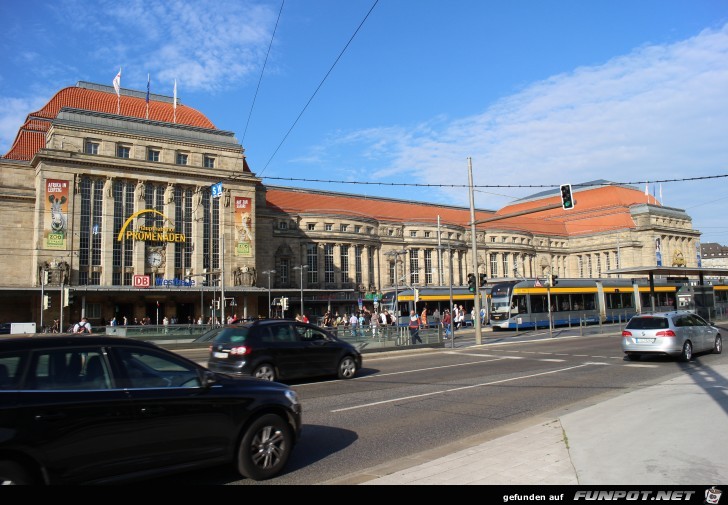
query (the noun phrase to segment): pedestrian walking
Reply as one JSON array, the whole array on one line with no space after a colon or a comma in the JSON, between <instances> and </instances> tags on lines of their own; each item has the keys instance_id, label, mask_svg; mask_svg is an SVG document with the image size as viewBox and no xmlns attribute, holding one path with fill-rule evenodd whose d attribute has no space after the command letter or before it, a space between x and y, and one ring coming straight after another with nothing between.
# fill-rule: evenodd
<instances>
[{"instance_id":1,"label":"pedestrian walking","mask_svg":"<svg viewBox=\"0 0 728 505\"><path fill-rule=\"evenodd\" d=\"M418 342L423 343L419 335L420 323L420 318L414 310L410 310L410 318L408 327L410 332L411 344L414 345Z\"/></svg>"},{"instance_id":2,"label":"pedestrian walking","mask_svg":"<svg viewBox=\"0 0 728 505\"><path fill-rule=\"evenodd\" d=\"M449 310L446 308L442 318L442 323L444 330L444 339L449 339L452 333L451 328L451 316Z\"/></svg>"}]
</instances>

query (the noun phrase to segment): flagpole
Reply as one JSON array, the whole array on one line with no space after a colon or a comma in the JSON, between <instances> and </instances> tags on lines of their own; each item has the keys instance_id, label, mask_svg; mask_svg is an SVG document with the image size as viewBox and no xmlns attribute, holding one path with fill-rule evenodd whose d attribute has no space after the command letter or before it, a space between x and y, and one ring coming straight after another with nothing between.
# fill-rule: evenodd
<instances>
[{"instance_id":1,"label":"flagpole","mask_svg":"<svg viewBox=\"0 0 728 505\"><path fill-rule=\"evenodd\" d=\"M177 83L175 78L174 84L174 88L173 109L173 122L176 123L176 118L177 98Z\"/></svg>"},{"instance_id":2,"label":"flagpole","mask_svg":"<svg viewBox=\"0 0 728 505\"><path fill-rule=\"evenodd\" d=\"M150 74L148 74L147 92L146 97L146 118L148 121L149 117L149 104L150 84Z\"/></svg>"}]
</instances>

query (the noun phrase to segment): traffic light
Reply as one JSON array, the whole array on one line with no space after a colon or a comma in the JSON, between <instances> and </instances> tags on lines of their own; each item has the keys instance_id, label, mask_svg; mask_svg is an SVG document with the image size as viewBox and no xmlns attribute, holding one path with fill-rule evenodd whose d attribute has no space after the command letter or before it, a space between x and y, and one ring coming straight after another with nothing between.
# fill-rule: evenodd
<instances>
[{"instance_id":1,"label":"traffic light","mask_svg":"<svg viewBox=\"0 0 728 505\"><path fill-rule=\"evenodd\" d=\"M419 290L418 288L414 288L414 300L416 304L419 300Z\"/></svg>"},{"instance_id":2,"label":"traffic light","mask_svg":"<svg viewBox=\"0 0 728 505\"><path fill-rule=\"evenodd\" d=\"M282 297L281 300L281 305L283 311L288 310L288 297Z\"/></svg>"},{"instance_id":3,"label":"traffic light","mask_svg":"<svg viewBox=\"0 0 728 505\"><path fill-rule=\"evenodd\" d=\"M74 290L68 289L66 292L66 305L73 305L74 302L75 292Z\"/></svg>"},{"instance_id":4,"label":"traffic light","mask_svg":"<svg viewBox=\"0 0 728 505\"><path fill-rule=\"evenodd\" d=\"M50 295L46 294L44 294L43 299L43 309L46 310L50 309L51 307L51 300Z\"/></svg>"},{"instance_id":5,"label":"traffic light","mask_svg":"<svg viewBox=\"0 0 728 505\"><path fill-rule=\"evenodd\" d=\"M558 276L556 275L551 275L551 283L550 283L552 287L557 285L558 283Z\"/></svg>"},{"instance_id":6,"label":"traffic light","mask_svg":"<svg viewBox=\"0 0 728 505\"><path fill-rule=\"evenodd\" d=\"M482 287L486 286L487 282L487 278L485 273L481 273L480 275L479 273L479 286Z\"/></svg>"},{"instance_id":7,"label":"traffic light","mask_svg":"<svg viewBox=\"0 0 728 505\"><path fill-rule=\"evenodd\" d=\"M569 210L574 208L574 202L572 194L572 189L571 184L565 184L560 186L562 205L563 209Z\"/></svg>"},{"instance_id":8,"label":"traffic light","mask_svg":"<svg viewBox=\"0 0 728 505\"><path fill-rule=\"evenodd\" d=\"M473 293L475 292L476 284L475 286L476 279L474 274L470 273L469 273L467 277L468 281L468 286L469 292Z\"/></svg>"},{"instance_id":9,"label":"traffic light","mask_svg":"<svg viewBox=\"0 0 728 505\"><path fill-rule=\"evenodd\" d=\"M64 288L64 290L62 294L63 298L63 307L66 307L71 304L71 300L70 289L68 288Z\"/></svg>"}]
</instances>

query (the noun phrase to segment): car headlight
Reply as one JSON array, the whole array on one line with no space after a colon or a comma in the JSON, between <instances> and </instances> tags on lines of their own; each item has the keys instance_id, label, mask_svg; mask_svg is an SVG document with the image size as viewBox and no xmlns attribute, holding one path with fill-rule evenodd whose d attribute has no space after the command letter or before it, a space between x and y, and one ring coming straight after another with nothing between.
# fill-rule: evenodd
<instances>
[{"instance_id":1,"label":"car headlight","mask_svg":"<svg viewBox=\"0 0 728 505\"><path fill-rule=\"evenodd\" d=\"M297 405L300 403L296 392L291 389L289 389L285 391L285 395L293 405Z\"/></svg>"}]
</instances>

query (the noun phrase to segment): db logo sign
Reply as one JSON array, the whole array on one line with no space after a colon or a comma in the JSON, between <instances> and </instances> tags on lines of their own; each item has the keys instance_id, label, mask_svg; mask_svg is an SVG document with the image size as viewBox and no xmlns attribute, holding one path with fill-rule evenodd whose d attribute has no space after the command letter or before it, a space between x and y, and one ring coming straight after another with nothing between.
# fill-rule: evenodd
<instances>
[{"instance_id":1,"label":"db logo sign","mask_svg":"<svg viewBox=\"0 0 728 505\"><path fill-rule=\"evenodd\" d=\"M151 285L151 279L149 275L133 275L133 287L142 288L149 288Z\"/></svg>"}]
</instances>

